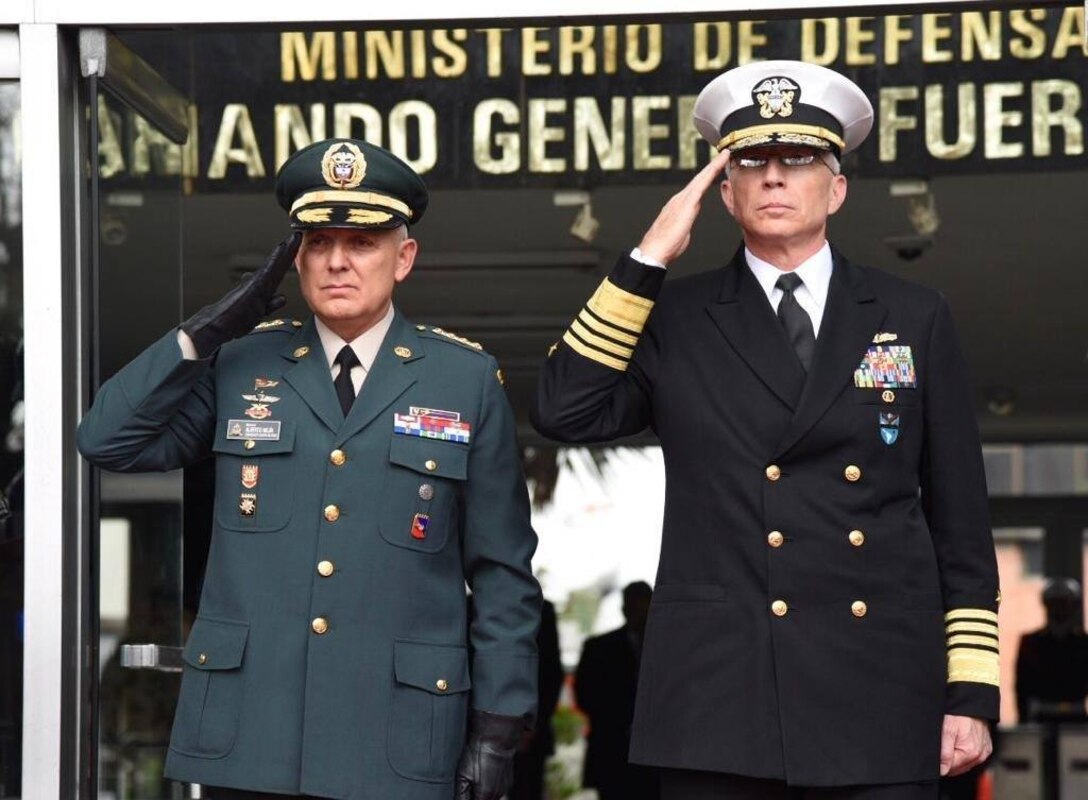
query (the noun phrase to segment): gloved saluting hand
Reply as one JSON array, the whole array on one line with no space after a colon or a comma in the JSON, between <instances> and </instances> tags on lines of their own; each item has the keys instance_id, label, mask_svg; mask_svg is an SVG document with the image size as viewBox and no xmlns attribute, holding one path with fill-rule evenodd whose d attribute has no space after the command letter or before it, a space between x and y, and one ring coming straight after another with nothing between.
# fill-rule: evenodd
<instances>
[{"instance_id":1,"label":"gloved saluting hand","mask_svg":"<svg viewBox=\"0 0 1088 800\"><path fill-rule=\"evenodd\" d=\"M302 239L302 232L296 231L276 246L263 266L253 274L245 276L240 283L216 302L203 308L179 326L191 339L200 358L207 358L223 344L248 333L266 316L275 312L286 304L286 298L276 291L284 276L293 263Z\"/></svg>"},{"instance_id":2,"label":"gloved saluting hand","mask_svg":"<svg viewBox=\"0 0 1088 800\"><path fill-rule=\"evenodd\" d=\"M524 718L499 715L473 710L470 715L467 741L463 749L457 773L455 800L500 800L513 783L513 762L518 743L526 726Z\"/></svg>"}]
</instances>

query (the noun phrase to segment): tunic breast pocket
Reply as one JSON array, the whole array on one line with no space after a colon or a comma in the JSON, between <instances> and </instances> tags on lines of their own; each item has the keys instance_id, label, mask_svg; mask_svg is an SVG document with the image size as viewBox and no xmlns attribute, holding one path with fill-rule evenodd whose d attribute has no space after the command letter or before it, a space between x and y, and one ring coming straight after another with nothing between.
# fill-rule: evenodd
<instances>
[{"instance_id":1,"label":"tunic breast pocket","mask_svg":"<svg viewBox=\"0 0 1088 800\"><path fill-rule=\"evenodd\" d=\"M916 388L872 388L854 387L853 399L857 409L856 419L858 432L865 439L872 437L871 441L880 442L889 447L900 443L903 438L919 442L920 426L920 399Z\"/></svg>"},{"instance_id":2,"label":"tunic breast pocket","mask_svg":"<svg viewBox=\"0 0 1088 800\"><path fill-rule=\"evenodd\" d=\"M419 437L394 434L390 443L389 465L382 494L382 509L379 525L381 536L391 545L434 554L442 550L454 525L461 485L467 476L468 445Z\"/></svg>"},{"instance_id":3,"label":"tunic breast pocket","mask_svg":"<svg viewBox=\"0 0 1088 800\"><path fill-rule=\"evenodd\" d=\"M213 449L216 455L216 524L223 529L255 533L275 532L284 528L291 519L294 503L294 468L295 426L293 421L281 421L278 439L227 439L228 421L220 420Z\"/></svg>"}]
</instances>

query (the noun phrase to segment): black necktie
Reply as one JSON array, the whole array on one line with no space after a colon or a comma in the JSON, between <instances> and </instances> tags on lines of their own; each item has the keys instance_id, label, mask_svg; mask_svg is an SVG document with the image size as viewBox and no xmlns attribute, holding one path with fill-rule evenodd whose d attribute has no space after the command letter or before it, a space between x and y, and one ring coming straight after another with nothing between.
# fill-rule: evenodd
<instances>
[{"instance_id":1,"label":"black necktie","mask_svg":"<svg viewBox=\"0 0 1088 800\"><path fill-rule=\"evenodd\" d=\"M334 382L335 391L345 417L347 416L354 402L356 394L351 377L351 369L356 366L362 366L351 346L345 345L337 355L334 363L340 365L340 370Z\"/></svg>"},{"instance_id":2,"label":"black necktie","mask_svg":"<svg viewBox=\"0 0 1088 800\"><path fill-rule=\"evenodd\" d=\"M784 292L778 307L777 314L797 355L806 371L809 370L815 347L815 335L811 319L795 298L794 292L804 281L794 273L787 273L780 276L775 285Z\"/></svg>"}]
</instances>

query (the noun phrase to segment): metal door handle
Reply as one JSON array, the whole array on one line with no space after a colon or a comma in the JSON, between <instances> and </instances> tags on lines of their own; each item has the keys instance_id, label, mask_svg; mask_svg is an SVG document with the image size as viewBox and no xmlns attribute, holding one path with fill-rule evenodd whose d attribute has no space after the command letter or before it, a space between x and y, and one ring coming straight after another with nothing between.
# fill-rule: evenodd
<instances>
[{"instance_id":1,"label":"metal door handle","mask_svg":"<svg viewBox=\"0 0 1088 800\"><path fill-rule=\"evenodd\" d=\"M121 646L120 657L122 667L129 669L148 669L165 672L181 672L183 664L182 657L183 648L150 644L126 644Z\"/></svg>"}]
</instances>

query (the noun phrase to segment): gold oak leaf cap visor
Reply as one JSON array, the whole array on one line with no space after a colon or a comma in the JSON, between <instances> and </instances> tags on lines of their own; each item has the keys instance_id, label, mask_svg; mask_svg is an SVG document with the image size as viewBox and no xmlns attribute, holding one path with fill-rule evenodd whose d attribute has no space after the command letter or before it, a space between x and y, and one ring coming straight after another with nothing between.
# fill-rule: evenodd
<instances>
[{"instance_id":1,"label":"gold oak leaf cap visor","mask_svg":"<svg viewBox=\"0 0 1088 800\"><path fill-rule=\"evenodd\" d=\"M294 229L324 228L377 228L386 229L415 224L422 218L428 203L426 184L410 166L387 150L358 139L327 139L312 144L294 153L282 166L277 174L275 188L277 201L288 213Z\"/></svg>"},{"instance_id":2,"label":"gold oak leaf cap visor","mask_svg":"<svg viewBox=\"0 0 1088 800\"><path fill-rule=\"evenodd\" d=\"M840 156L858 147L872 129L874 115L872 105L862 90L850 79L828 68L794 60L773 60L747 64L727 71L710 82L698 96L693 110L694 123L701 136L719 151L727 148L733 152L757 146L800 145L829 150Z\"/></svg>"}]
</instances>

